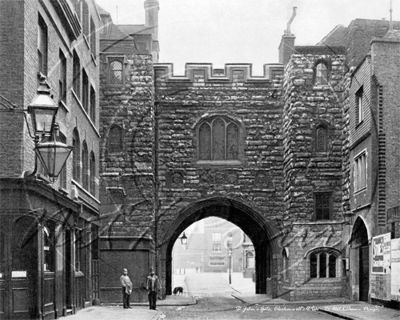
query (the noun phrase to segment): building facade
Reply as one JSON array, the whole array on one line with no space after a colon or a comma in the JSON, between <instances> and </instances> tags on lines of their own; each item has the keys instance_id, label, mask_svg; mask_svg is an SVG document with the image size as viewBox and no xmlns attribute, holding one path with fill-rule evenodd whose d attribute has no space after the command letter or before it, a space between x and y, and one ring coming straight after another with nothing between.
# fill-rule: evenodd
<instances>
[{"instance_id":1,"label":"building facade","mask_svg":"<svg viewBox=\"0 0 400 320\"><path fill-rule=\"evenodd\" d=\"M100 16L93 0L82 1L78 0L36 1L13 0L0 2L0 63L2 70L0 77L0 124L1 146L0 185L1 252L0 275L0 319L52 319L73 313L99 299L98 282L98 271L99 193L98 183L99 169L99 56L99 36ZM35 155L33 138L34 132L30 122L31 115L25 111L39 91L40 83L49 89L52 100L58 108L56 121L60 130L57 139L73 147L73 153L68 159L57 181L49 178ZM45 141L39 135L40 143Z\"/></svg>"}]
</instances>

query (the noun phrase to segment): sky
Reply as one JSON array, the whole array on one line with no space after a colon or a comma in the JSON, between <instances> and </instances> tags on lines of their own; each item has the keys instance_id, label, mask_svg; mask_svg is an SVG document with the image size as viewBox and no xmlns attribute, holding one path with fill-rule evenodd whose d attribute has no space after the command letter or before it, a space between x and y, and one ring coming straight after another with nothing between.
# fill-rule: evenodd
<instances>
[{"instance_id":1,"label":"sky","mask_svg":"<svg viewBox=\"0 0 400 320\"><path fill-rule=\"evenodd\" d=\"M212 63L215 68L223 68L225 63L253 63L253 75L262 75L264 64L278 63L278 49L283 33L292 14L294 5L297 7L297 13L291 25L291 32L296 36L295 45L315 45L336 26L341 24L347 27L352 20L357 18L390 20L390 0L159 0L160 7L159 16L160 63L174 63L174 75L184 75L184 64L189 62L206 63ZM95 0L101 7L111 13L114 23L121 24L144 24L144 0ZM400 20L400 0L392 0L393 20Z\"/></svg>"}]
</instances>

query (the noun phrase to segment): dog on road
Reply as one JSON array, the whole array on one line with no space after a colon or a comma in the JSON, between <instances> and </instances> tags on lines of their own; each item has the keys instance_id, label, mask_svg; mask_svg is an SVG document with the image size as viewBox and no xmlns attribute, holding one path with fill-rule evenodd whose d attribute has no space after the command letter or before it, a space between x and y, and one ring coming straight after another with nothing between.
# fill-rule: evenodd
<instances>
[{"instance_id":1,"label":"dog on road","mask_svg":"<svg viewBox=\"0 0 400 320\"><path fill-rule=\"evenodd\" d=\"M183 287L179 286L177 288L176 286L173 290L173 294L176 295L182 295L183 293Z\"/></svg>"}]
</instances>

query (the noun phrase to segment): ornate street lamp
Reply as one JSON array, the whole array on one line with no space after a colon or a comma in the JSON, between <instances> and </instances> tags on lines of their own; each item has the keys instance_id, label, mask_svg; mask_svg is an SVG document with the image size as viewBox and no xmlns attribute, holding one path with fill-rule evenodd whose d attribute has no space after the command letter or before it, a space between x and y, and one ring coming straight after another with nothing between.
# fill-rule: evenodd
<instances>
[{"instance_id":1,"label":"ornate street lamp","mask_svg":"<svg viewBox=\"0 0 400 320\"><path fill-rule=\"evenodd\" d=\"M42 164L48 176L55 181L58 177L68 158L73 148L59 141L57 141L58 137L58 124L54 124L54 130L53 137L45 137L41 142L37 144L35 148L35 152Z\"/></svg>"},{"instance_id":2,"label":"ornate street lamp","mask_svg":"<svg viewBox=\"0 0 400 320\"><path fill-rule=\"evenodd\" d=\"M41 81L35 97L32 102L28 107L28 112L31 116L33 130L35 135L40 134L52 134L55 122L55 118L59 107L55 104L50 95L50 87L44 77Z\"/></svg>"},{"instance_id":3,"label":"ornate street lamp","mask_svg":"<svg viewBox=\"0 0 400 320\"><path fill-rule=\"evenodd\" d=\"M187 243L187 235L186 237L185 232L183 232L183 234L180 239L181 240L181 244L184 245L188 244Z\"/></svg>"},{"instance_id":4,"label":"ornate street lamp","mask_svg":"<svg viewBox=\"0 0 400 320\"><path fill-rule=\"evenodd\" d=\"M37 160L38 157L43 166L46 173L54 182L58 177L68 158L73 148L57 140L58 138L59 127L55 122L55 118L59 107L55 104L50 95L50 87L44 77L43 77L40 82L36 95L26 111L31 115L33 134L30 132L26 114L24 113L28 128L29 134L34 141L35 145L34 150L37 158L35 156L35 168L33 172L25 174L25 178L33 177L36 173L37 167ZM40 136L42 136L42 140L40 142Z\"/></svg>"}]
</instances>

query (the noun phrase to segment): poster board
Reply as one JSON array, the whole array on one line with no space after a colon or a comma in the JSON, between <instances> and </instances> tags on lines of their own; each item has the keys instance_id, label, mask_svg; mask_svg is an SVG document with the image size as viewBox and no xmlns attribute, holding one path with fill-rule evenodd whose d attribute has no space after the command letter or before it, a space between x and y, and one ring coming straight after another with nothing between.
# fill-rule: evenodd
<instances>
[{"instance_id":1,"label":"poster board","mask_svg":"<svg viewBox=\"0 0 400 320\"><path fill-rule=\"evenodd\" d=\"M371 293L371 298L379 299L388 301L391 300L391 276L390 272L391 244L391 233L387 233L372 238L372 269L370 281Z\"/></svg>"},{"instance_id":2,"label":"poster board","mask_svg":"<svg viewBox=\"0 0 400 320\"><path fill-rule=\"evenodd\" d=\"M400 300L400 239L398 238L396 239L392 239L391 242L391 291L392 299L395 300Z\"/></svg>"}]
</instances>

